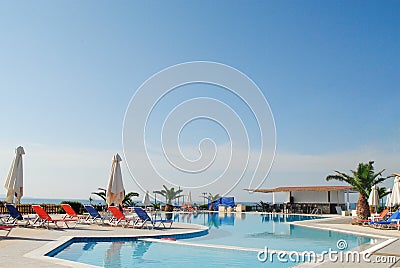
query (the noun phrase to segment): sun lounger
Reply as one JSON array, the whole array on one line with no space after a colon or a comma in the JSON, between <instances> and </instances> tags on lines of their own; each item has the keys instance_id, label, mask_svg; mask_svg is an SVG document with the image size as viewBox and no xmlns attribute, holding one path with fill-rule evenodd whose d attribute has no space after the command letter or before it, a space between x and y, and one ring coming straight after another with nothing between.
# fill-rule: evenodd
<instances>
[{"instance_id":1,"label":"sun lounger","mask_svg":"<svg viewBox=\"0 0 400 268\"><path fill-rule=\"evenodd\" d=\"M364 225L368 225L374 222L382 221L383 219L389 215L389 209L384 209L382 212L376 215L374 215L370 217L368 217L368 219L363 220L353 218L353 223L360 223Z\"/></svg>"},{"instance_id":2,"label":"sun lounger","mask_svg":"<svg viewBox=\"0 0 400 268\"><path fill-rule=\"evenodd\" d=\"M157 228L161 226L161 225L165 228L166 228L165 224L167 223L171 224L169 226L170 229L174 220L161 219L159 220L154 220L150 218L146 211L139 207L134 207L134 210L141 222L139 223L138 221L135 226L135 227L142 228L147 225L147 226L151 226L153 228ZM157 225L158 223L158 227Z\"/></svg>"},{"instance_id":3,"label":"sun lounger","mask_svg":"<svg viewBox=\"0 0 400 268\"><path fill-rule=\"evenodd\" d=\"M371 227L378 228L389 228L393 227L396 223L397 220L400 220L400 209L394 213L386 220L378 221L369 223Z\"/></svg>"},{"instance_id":4,"label":"sun lounger","mask_svg":"<svg viewBox=\"0 0 400 268\"><path fill-rule=\"evenodd\" d=\"M8 236L10 232L14 227L15 226L4 225L0 225L0 230L5 231L7 232L5 236L6 237Z\"/></svg>"},{"instance_id":5,"label":"sun lounger","mask_svg":"<svg viewBox=\"0 0 400 268\"><path fill-rule=\"evenodd\" d=\"M77 222L77 220L73 219L54 219L39 205L32 205L33 210L35 211L37 215L37 219L35 220L33 224L34 226L45 227L49 228L50 223L54 223L54 224L57 228L61 227L57 224L60 223L60 222L68 228L70 228L70 227L67 222L75 222L74 228L76 226Z\"/></svg>"},{"instance_id":6,"label":"sun lounger","mask_svg":"<svg viewBox=\"0 0 400 268\"><path fill-rule=\"evenodd\" d=\"M73 219L77 221L78 223L82 221L85 221L87 217L83 215L78 215L74 209L68 204L61 204L61 205L63 209L66 213L66 215L62 218L67 219Z\"/></svg>"},{"instance_id":7,"label":"sun lounger","mask_svg":"<svg viewBox=\"0 0 400 268\"><path fill-rule=\"evenodd\" d=\"M7 204L5 205L10 215L7 217L3 219L4 224L19 225L21 224L18 223L22 222L23 224L22 223L23 226L27 226L30 225L30 221L35 219L36 218L23 217L23 216L17 209L13 204Z\"/></svg>"},{"instance_id":8,"label":"sun lounger","mask_svg":"<svg viewBox=\"0 0 400 268\"><path fill-rule=\"evenodd\" d=\"M111 225L115 225L115 226L120 224L125 227L132 223L133 226L137 220L133 217L127 217L120 211L118 207L114 206L109 206L108 209L113 215L113 217L109 220L109 224Z\"/></svg>"},{"instance_id":9,"label":"sun lounger","mask_svg":"<svg viewBox=\"0 0 400 268\"><path fill-rule=\"evenodd\" d=\"M89 215L86 219L87 222L89 222L93 223L99 221L103 224L104 224L105 217L102 217L98 211L91 205L84 205L85 209L88 211Z\"/></svg>"},{"instance_id":10,"label":"sun lounger","mask_svg":"<svg viewBox=\"0 0 400 268\"><path fill-rule=\"evenodd\" d=\"M380 221L384 219L389 213L389 209L387 208L382 211L382 212L377 215L373 215L367 219L370 220L368 221L375 222Z\"/></svg>"}]
</instances>

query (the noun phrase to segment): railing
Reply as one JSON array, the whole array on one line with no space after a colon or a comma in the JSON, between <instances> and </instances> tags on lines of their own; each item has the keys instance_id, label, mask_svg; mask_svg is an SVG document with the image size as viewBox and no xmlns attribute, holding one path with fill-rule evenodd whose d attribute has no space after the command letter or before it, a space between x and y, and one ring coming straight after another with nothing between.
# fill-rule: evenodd
<instances>
[{"instance_id":1,"label":"railing","mask_svg":"<svg viewBox=\"0 0 400 268\"><path fill-rule=\"evenodd\" d=\"M63 214L65 213L61 206L61 204L41 204L42 207L50 214ZM32 208L31 204L18 204L16 207L21 214L35 214L34 210ZM4 205L0 205L0 213L4 214L8 214L9 213L7 209ZM99 212L104 210L106 206L102 205L93 205ZM85 212L83 205L76 213L81 214Z\"/></svg>"},{"instance_id":2,"label":"railing","mask_svg":"<svg viewBox=\"0 0 400 268\"><path fill-rule=\"evenodd\" d=\"M60 204L41 204L41 205L49 214L53 214L64 213L64 211L62 209ZM35 214L35 213L30 204L18 204L16 207L21 214ZM8 211L5 206L0 206L0 212L8 214Z\"/></svg>"},{"instance_id":3,"label":"railing","mask_svg":"<svg viewBox=\"0 0 400 268\"><path fill-rule=\"evenodd\" d=\"M322 215L322 209L318 208L314 208L310 214L317 215L317 214Z\"/></svg>"}]
</instances>

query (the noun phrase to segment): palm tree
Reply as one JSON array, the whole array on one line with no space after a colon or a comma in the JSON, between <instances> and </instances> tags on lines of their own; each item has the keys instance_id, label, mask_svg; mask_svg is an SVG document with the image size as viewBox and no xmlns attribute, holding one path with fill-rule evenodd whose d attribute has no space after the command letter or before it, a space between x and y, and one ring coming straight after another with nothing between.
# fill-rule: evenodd
<instances>
[{"instance_id":1,"label":"palm tree","mask_svg":"<svg viewBox=\"0 0 400 268\"><path fill-rule=\"evenodd\" d=\"M122 202L122 205L125 206L133 206L136 204L132 201L132 197L138 197L139 195L139 193L135 192L130 192L126 194L125 194L124 198ZM103 188L98 188L99 191L90 193L98 196L104 200L105 203L106 201L106 196L107 190Z\"/></svg>"},{"instance_id":2,"label":"palm tree","mask_svg":"<svg viewBox=\"0 0 400 268\"><path fill-rule=\"evenodd\" d=\"M214 195L211 193L210 192L208 197L209 198L207 198L210 203L211 204L209 209L212 210L214 210L214 203L220 198L222 197L218 194Z\"/></svg>"},{"instance_id":3,"label":"palm tree","mask_svg":"<svg viewBox=\"0 0 400 268\"><path fill-rule=\"evenodd\" d=\"M354 187L355 190L359 192L359 198L357 204L357 215L359 219L367 219L370 215L370 211L368 201L368 197L370 193L372 186L382 182L390 177L381 177L384 169L377 173L374 173L374 166L373 168L374 160L367 163L359 163L356 171L350 170L353 175L348 175L344 173L337 171L335 175L328 175L326 178L327 181L334 180L342 181L347 183Z\"/></svg>"},{"instance_id":4,"label":"palm tree","mask_svg":"<svg viewBox=\"0 0 400 268\"><path fill-rule=\"evenodd\" d=\"M378 195L380 202L382 202L382 203L379 204L382 205L383 205L383 196L384 197L391 193L391 190L385 187L377 187Z\"/></svg>"},{"instance_id":5,"label":"palm tree","mask_svg":"<svg viewBox=\"0 0 400 268\"><path fill-rule=\"evenodd\" d=\"M105 202L106 200L106 192L107 190L103 188L98 188L99 191L97 192L92 192L91 194L97 195L98 196L104 200Z\"/></svg>"},{"instance_id":6,"label":"palm tree","mask_svg":"<svg viewBox=\"0 0 400 268\"><path fill-rule=\"evenodd\" d=\"M130 192L126 194L125 194L124 198L122 202L122 205L126 207L131 207L136 205L136 204L132 199L132 197L139 197L139 193L135 192Z\"/></svg>"},{"instance_id":7,"label":"palm tree","mask_svg":"<svg viewBox=\"0 0 400 268\"><path fill-rule=\"evenodd\" d=\"M385 187L377 187L377 188L379 199L381 199L386 196L390 193L391 193L391 191Z\"/></svg>"},{"instance_id":8,"label":"palm tree","mask_svg":"<svg viewBox=\"0 0 400 268\"><path fill-rule=\"evenodd\" d=\"M218 200L218 199L222 197L218 194L214 195L211 193L209 193L208 199L210 202L214 202Z\"/></svg>"},{"instance_id":9,"label":"palm tree","mask_svg":"<svg viewBox=\"0 0 400 268\"><path fill-rule=\"evenodd\" d=\"M163 184L164 189L163 190L155 191L153 193L162 195L163 196L166 198L166 206L165 210L170 212L173 211L172 200L183 196L181 195L180 194L184 191L181 189L175 191L174 187L172 187L169 189L164 185Z\"/></svg>"}]
</instances>

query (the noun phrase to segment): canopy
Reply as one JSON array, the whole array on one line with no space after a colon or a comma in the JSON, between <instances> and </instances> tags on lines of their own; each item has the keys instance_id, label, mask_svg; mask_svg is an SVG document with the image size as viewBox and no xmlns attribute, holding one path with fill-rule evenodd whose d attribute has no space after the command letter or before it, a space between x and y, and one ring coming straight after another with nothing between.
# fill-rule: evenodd
<instances>
[{"instance_id":1,"label":"canopy","mask_svg":"<svg viewBox=\"0 0 400 268\"><path fill-rule=\"evenodd\" d=\"M146 192L143 198L142 203L146 206L148 206L150 203L149 191L146 191Z\"/></svg>"},{"instance_id":2,"label":"canopy","mask_svg":"<svg viewBox=\"0 0 400 268\"><path fill-rule=\"evenodd\" d=\"M234 199L234 197L222 197L213 202L208 204L208 207L210 207L212 203L215 211L216 210L217 211L219 207L219 205L223 205L227 207L229 206L230 207L234 208L235 204Z\"/></svg>"},{"instance_id":3,"label":"canopy","mask_svg":"<svg viewBox=\"0 0 400 268\"><path fill-rule=\"evenodd\" d=\"M110 204L119 205L117 204L122 205L122 202L125 196L125 190L123 184L120 163L122 160L118 153L113 158L111 170L111 173L106 194L106 201L107 205L112 205Z\"/></svg>"},{"instance_id":4,"label":"canopy","mask_svg":"<svg viewBox=\"0 0 400 268\"><path fill-rule=\"evenodd\" d=\"M400 204L400 177L396 177L396 179L394 181L394 185L392 191L391 202L392 206L397 205L395 204Z\"/></svg>"},{"instance_id":5,"label":"canopy","mask_svg":"<svg viewBox=\"0 0 400 268\"><path fill-rule=\"evenodd\" d=\"M385 205L387 207L391 207L391 197L392 193L390 193L386 196L386 200ZM391 189L389 189L389 192L391 192Z\"/></svg>"},{"instance_id":6,"label":"canopy","mask_svg":"<svg viewBox=\"0 0 400 268\"><path fill-rule=\"evenodd\" d=\"M192 202L191 192L189 192L187 198L187 205L190 206Z\"/></svg>"},{"instance_id":7,"label":"canopy","mask_svg":"<svg viewBox=\"0 0 400 268\"><path fill-rule=\"evenodd\" d=\"M5 201L7 203L13 203L15 195L16 199L16 204L19 204L22 196L23 196L23 164L22 157L25 153L23 147L20 146L15 149L16 154L11 166L4 186L7 190L7 193Z\"/></svg>"},{"instance_id":8,"label":"canopy","mask_svg":"<svg viewBox=\"0 0 400 268\"><path fill-rule=\"evenodd\" d=\"M376 185L372 185L374 186L372 187L368 201L370 206L377 207L379 204L379 198L378 191Z\"/></svg>"}]
</instances>

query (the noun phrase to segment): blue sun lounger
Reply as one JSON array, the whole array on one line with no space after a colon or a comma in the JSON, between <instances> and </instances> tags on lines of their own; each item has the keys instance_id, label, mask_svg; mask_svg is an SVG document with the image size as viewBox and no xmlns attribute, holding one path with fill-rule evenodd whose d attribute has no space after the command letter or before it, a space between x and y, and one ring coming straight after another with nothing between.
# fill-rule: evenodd
<instances>
[{"instance_id":1,"label":"blue sun lounger","mask_svg":"<svg viewBox=\"0 0 400 268\"><path fill-rule=\"evenodd\" d=\"M147 224L149 224L154 228L158 228L162 225L165 229L166 228L165 224L167 223L171 224L169 226L170 229L174 220L161 219L159 220L154 220L150 218L146 211L139 207L134 207L133 209L141 221L141 224L140 222L138 226L136 223L135 227L143 228Z\"/></svg>"},{"instance_id":2,"label":"blue sun lounger","mask_svg":"<svg viewBox=\"0 0 400 268\"><path fill-rule=\"evenodd\" d=\"M88 211L89 215L86 219L87 222L89 222L93 223L98 221L99 220L103 225L104 223L105 217L102 217L100 214L93 206L89 205L84 205L85 209Z\"/></svg>"},{"instance_id":3,"label":"blue sun lounger","mask_svg":"<svg viewBox=\"0 0 400 268\"><path fill-rule=\"evenodd\" d=\"M369 223L371 226L376 227L389 227L390 225L396 223L394 222L400 220L400 209L394 213L386 220L385 220L374 222Z\"/></svg>"},{"instance_id":4,"label":"blue sun lounger","mask_svg":"<svg viewBox=\"0 0 400 268\"><path fill-rule=\"evenodd\" d=\"M10 215L6 218L5 222L3 219L3 221L5 224L18 225L19 222L22 221L24 226L30 225L30 220L35 220L35 218L23 217L23 216L13 204L7 204L5 205Z\"/></svg>"}]
</instances>

